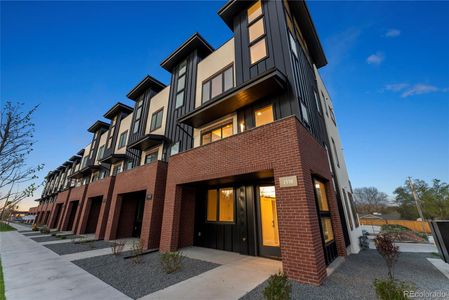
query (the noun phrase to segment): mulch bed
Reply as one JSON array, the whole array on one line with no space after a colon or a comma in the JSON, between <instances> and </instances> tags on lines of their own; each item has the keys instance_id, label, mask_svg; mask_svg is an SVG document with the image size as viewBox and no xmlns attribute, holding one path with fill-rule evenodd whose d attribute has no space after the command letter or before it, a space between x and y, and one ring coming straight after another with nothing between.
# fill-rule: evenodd
<instances>
[{"instance_id":1,"label":"mulch bed","mask_svg":"<svg viewBox=\"0 0 449 300\"><path fill-rule=\"evenodd\" d=\"M74 243L67 237L67 243L49 244L44 246L48 248L54 252L60 255L72 254L73 253L88 251L105 248L111 247L112 243L100 240L87 243Z\"/></svg>"},{"instance_id":2,"label":"mulch bed","mask_svg":"<svg viewBox=\"0 0 449 300\"><path fill-rule=\"evenodd\" d=\"M219 265L212 263L185 257L183 259L183 265L182 269L167 275L161 267L159 251L142 256L142 262L138 264L134 263L132 259L125 259L121 256L107 255L100 256L79 260L72 262L75 264L132 298L136 299L170 286L195 276L219 266ZM129 251L121 255L129 254Z\"/></svg>"},{"instance_id":3,"label":"mulch bed","mask_svg":"<svg viewBox=\"0 0 449 300\"><path fill-rule=\"evenodd\" d=\"M69 242L70 241L74 238L78 238L80 236L72 235L70 236L65 236L65 239L62 239L55 236L51 236L35 237L31 237L31 239L37 242L47 242L51 241L64 240Z\"/></svg>"}]
</instances>

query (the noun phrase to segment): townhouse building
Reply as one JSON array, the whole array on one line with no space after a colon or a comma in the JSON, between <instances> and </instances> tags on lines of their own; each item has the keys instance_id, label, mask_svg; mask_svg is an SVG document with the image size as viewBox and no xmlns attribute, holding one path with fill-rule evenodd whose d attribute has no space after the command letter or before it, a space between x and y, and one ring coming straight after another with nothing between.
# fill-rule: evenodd
<instances>
[{"instance_id":1,"label":"townhouse building","mask_svg":"<svg viewBox=\"0 0 449 300\"><path fill-rule=\"evenodd\" d=\"M193 245L282 260L284 272L291 278L304 283L320 284L326 276L326 268L338 257L359 251L358 240L360 231L352 200L352 190L346 168L332 104L318 71L327 61L305 1L269 0L248 1L230 0L217 13L233 33L232 37L216 50L198 33L191 36L160 63L172 76L167 86L148 74L126 95L132 105L116 103L104 115L105 121L98 120L88 130L92 135L92 142L46 176L46 184L37 211L37 223L79 234L94 233L98 239L111 240L128 237L139 237L147 249L170 251Z\"/></svg>"}]
</instances>

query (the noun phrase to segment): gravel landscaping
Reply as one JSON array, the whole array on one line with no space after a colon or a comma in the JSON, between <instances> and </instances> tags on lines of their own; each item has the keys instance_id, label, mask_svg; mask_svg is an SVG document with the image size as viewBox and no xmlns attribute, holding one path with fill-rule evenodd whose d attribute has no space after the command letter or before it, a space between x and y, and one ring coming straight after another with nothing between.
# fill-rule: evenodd
<instances>
[{"instance_id":1,"label":"gravel landscaping","mask_svg":"<svg viewBox=\"0 0 449 300\"><path fill-rule=\"evenodd\" d=\"M372 285L374 278L387 277L387 269L383 259L375 250L365 250L356 255L350 255L342 265L330 276L325 281L322 286L318 287L292 282L292 299L377 299ZM426 259L427 257L432 258L436 257L429 253L401 253L395 269L395 278L409 283L413 283L417 290L426 291L444 291L449 294L449 280ZM250 300L263 299L263 290L266 285L266 281L240 299L245 300Z\"/></svg>"},{"instance_id":2,"label":"gravel landscaping","mask_svg":"<svg viewBox=\"0 0 449 300\"><path fill-rule=\"evenodd\" d=\"M38 236L43 235L42 233L34 231L31 232L21 233L25 236L30 237L34 237Z\"/></svg>"},{"instance_id":3,"label":"gravel landscaping","mask_svg":"<svg viewBox=\"0 0 449 300\"><path fill-rule=\"evenodd\" d=\"M54 252L60 255L64 255L69 254L80 252L89 251L98 249L111 247L111 243L102 240L98 241L95 241L87 243L73 243L68 237L66 243L51 244L45 245L44 246L48 248Z\"/></svg>"},{"instance_id":4,"label":"gravel landscaping","mask_svg":"<svg viewBox=\"0 0 449 300\"><path fill-rule=\"evenodd\" d=\"M154 253L148 254L142 256L142 262L138 264L133 263L132 259L124 259L120 256L108 255L100 256L74 261L73 263L132 298L136 299L190 278L212 269L220 265L198 260L184 257L183 262L183 268L176 272L170 274L166 274L161 267L159 251Z\"/></svg>"},{"instance_id":5,"label":"gravel landscaping","mask_svg":"<svg viewBox=\"0 0 449 300\"><path fill-rule=\"evenodd\" d=\"M31 237L31 239L37 242L47 242L51 241L64 240L55 236L44 236L42 237ZM70 236L64 236L66 237L65 240L70 241L71 241L71 239L79 237L79 236L72 235Z\"/></svg>"}]
</instances>

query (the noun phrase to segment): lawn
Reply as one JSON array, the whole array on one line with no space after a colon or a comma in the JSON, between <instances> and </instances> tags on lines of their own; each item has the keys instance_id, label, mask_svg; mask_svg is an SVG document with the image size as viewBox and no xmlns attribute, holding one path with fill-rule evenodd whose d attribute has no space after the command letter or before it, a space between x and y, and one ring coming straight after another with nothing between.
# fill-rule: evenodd
<instances>
[{"instance_id":1,"label":"lawn","mask_svg":"<svg viewBox=\"0 0 449 300\"><path fill-rule=\"evenodd\" d=\"M4 300L6 299L5 297L5 293L4 282L2 269L1 260L0 261L0 300Z\"/></svg>"},{"instance_id":2,"label":"lawn","mask_svg":"<svg viewBox=\"0 0 449 300\"><path fill-rule=\"evenodd\" d=\"M9 225L5 223L1 222L0 223L0 232L4 232L11 231L17 230L16 229Z\"/></svg>"}]
</instances>

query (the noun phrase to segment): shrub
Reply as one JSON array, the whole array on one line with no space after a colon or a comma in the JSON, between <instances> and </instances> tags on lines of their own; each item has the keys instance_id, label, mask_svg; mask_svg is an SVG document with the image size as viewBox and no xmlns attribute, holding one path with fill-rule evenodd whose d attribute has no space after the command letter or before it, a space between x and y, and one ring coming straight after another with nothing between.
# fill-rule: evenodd
<instances>
[{"instance_id":1,"label":"shrub","mask_svg":"<svg viewBox=\"0 0 449 300\"><path fill-rule=\"evenodd\" d=\"M116 255L121 255L122 252L125 245L125 243L123 242L113 242L111 246L112 252L112 254L118 256Z\"/></svg>"},{"instance_id":2,"label":"shrub","mask_svg":"<svg viewBox=\"0 0 449 300\"><path fill-rule=\"evenodd\" d=\"M138 241L134 241L132 245L132 259L133 263L138 264L142 262L143 246L143 242L140 240L136 240Z\"/></svg>"},{"instance_id":3,"label":"shrub","mask_svg":"<svg viewBox=\"0 0 449 300\"><path fill-rule=\"evenodd\" d=\"M32 229L31 227L32 231L38 231L39 230L37 224L35 223L33 224L32 225Z\"/></svg>"},{"instance_id":4,"label":"shrub","mask_svg":"<svg viewBox=\"0 0 449 300\"><path fill-rule=\"evenodd\" d=\"M374 240L376 248L378 252L384 259L386 263L388 270L388 276L392 281L394 278L394 266L399 256L399 246L394 245L394 240L391 234L385 233L379 233Z\"/></svg>"},{"instance_id":5,"label":"shrub","mask_svg":"<svg viewBox=\"0 0 449 300\"><path fill-rule=\"evenodd\" d=\"M280 271L276 274L274 274L269 277L267 286L264 288L263 293L264 299L269 300L287 300L291 299L291 288L292 290L291 284L286 275Z\"/></svg>"},{"instance_id":6,"label":"shrub","mask_svg":"<svg viewBox=\"0 0 449 300\"><path fill-rule=\"evenodd\" d=\"M66 238L66 236L59 236L60 239L65 240Z\"/></svg>"},{"instance_id":7,"label":"shrub","mask_svg":"<svg viewBox=\"0 0 449 300\"><path fill-rule=\"evenodd\" d=\"M178 252L166 252L161 255L161 263L162 267L167 274L173 273L182 268L182 264L183 256L181 252L177 251Z\"/></svg>"},{"instance_id":8,"label":"shrub","mask_svg":"<svg viewBox=\"0 0 449 300\"><path fill-rule=\"evenodd\" d=\"M40 228L40 232L43 234L50 234L50 229L45 225Z\"/></svg>"},{"instance_id":9,"label":"shrub","mask_svg":"<svg viewBox=\"0 0 449 300\"><path fill-rule=\"evenodd\" d=\"M390 278L386 279L375 279L373 285L375 289L378 299L383 300L405 300L410 298L407 295L406 291L413 291L414 287L404 282L395 280Z\"/></svg>"}]
</instances>

